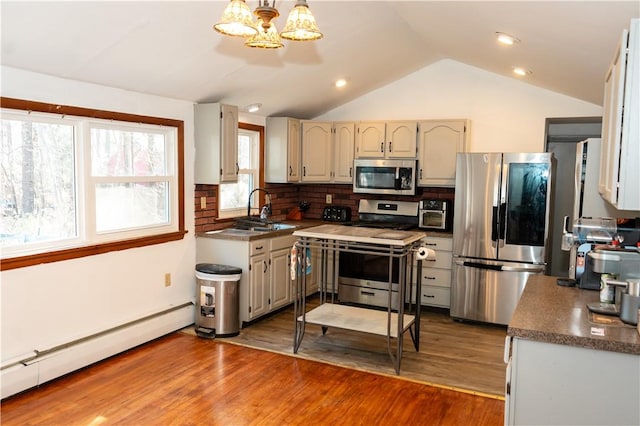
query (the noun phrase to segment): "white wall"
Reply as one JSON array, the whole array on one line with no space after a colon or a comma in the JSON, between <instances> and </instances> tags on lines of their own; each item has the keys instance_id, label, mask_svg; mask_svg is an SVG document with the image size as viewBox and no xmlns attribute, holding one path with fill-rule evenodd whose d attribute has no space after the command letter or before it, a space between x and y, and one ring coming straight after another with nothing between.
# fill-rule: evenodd
<instances>
[{"instance_id":1,"label":"white wall","mask_svg":"<svg viewBox=\"0 0 640 426\"><path fill-rule=\"evenodd\" d=\"M2 66L1 96L37 101L182 120L185 124L185 225L188 232L183 240L157 245L108 253L99 255L5 271L1 273L0 291L2 360L6 360L34 350L43 350L193 300L195 289L194 265L195 261L193 162L194 158L193 123L193 103L45 76ZM172 273L172 286L164 287L164 273Z\"/></svg>"},{"instance_id":2,"label":"white wall","mask_svg":"<svg viewBox=\"0 0 640 426\"><path fill-rule=\"evenodd\" d=\"M545 118L602 116L602 107L530 85L518 79L505 77L451 60L442 60L320 116L314 119L331 121L346 120L377 120L466 118L471 120L471 151L539 152L544 151Z\"/></svg>"}]
</instances>

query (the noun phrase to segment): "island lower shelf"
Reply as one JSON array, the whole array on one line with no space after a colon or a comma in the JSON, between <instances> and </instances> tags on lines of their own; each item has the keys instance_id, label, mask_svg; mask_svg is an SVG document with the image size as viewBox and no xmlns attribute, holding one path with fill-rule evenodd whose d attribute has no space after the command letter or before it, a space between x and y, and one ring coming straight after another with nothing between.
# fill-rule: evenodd
<instances>
[{"instance_id":1,"label":"island lower shelf","mask_svg":"<svg viewBox=\"0 0 640 426\"><path fill-rule=\"evenodd\" d=\"M304 317L300 315L297 321L304 321L308 324L313 324L325 327L332 327L349 330L384 336L398 337L398 314L393 312L389 314L387 311L383 311L329 303L325 303L307 312ZM402 333L408 330L415 320L414 316L408 315L403 315L403 328ZM390 328L388 331L388 315L391 315L390 324Z\"/></svg>"}]
</instances>

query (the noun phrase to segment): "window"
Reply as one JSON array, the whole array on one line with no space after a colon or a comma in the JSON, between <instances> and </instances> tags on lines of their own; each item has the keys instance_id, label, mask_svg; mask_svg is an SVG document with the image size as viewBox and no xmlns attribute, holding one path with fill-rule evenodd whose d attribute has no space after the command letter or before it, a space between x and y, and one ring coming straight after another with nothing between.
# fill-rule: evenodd
<instances>
[{"instance_id":1,"label":"window","mask_svg":"<svg viewBox=\"0 0 640 426\"><path fill-rule=\"evenodd\" d=\"M183 169L180 164L183 147L182 122L178 121L12 100L2 97L2 132L0 155L3 177L0 183L0 245L2 249L3 269L77 257L125 248L134 247L179 239L184 234L183 191ZM72 114L43 112L41 111L66 109ZM35 108L7 109L7 104ZM91 118L77 113L87 112Z\"/></svg>"},{"instance_id":2,"label":"window","mask_svg":"<svg viewBox=\"0 0 640 426\"><path fill-rule=\"evenodd\" d=\"M220 218L247 216L248 198L252 190L260 186L261 178L261 140L263 132L256 126L252 126L240 123L238 133L238 160L239 170L237 183L226 183L220 184L219 215ZM252 210L251 214L255 214L260 205L260 200L263 194L257 192L253 194L251 202Z\"/></svg>"}]
</instances>

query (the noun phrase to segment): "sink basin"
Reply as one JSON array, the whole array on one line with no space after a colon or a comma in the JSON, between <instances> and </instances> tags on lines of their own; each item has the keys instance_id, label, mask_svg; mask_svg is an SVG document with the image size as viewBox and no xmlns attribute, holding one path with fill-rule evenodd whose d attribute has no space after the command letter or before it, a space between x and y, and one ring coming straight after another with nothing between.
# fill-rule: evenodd
<instances>
[{"instance_id":1,"label":"sink basin","mask_svg":"<svg viewBox=\"0 0 640 426\"><path fill-rule=\"evenodd\" d=\"M290 229L295 228L295 225L292 225L280 223L270 223L272 224L267 224L263 226L255 226L249 227L249 230L260 232L269 232L287 229Z\"/></svg>"},{"instance_id":2,"label":"sink basin","mask_svg":"<svg viewBox=\"0 0 640 426\"><path fill-rule=\"evenodd\" d=\"M236 220L234 227L229 229L243 230L245 231L266 232L270 232L287 229L291 229L296 227L295 225L291 225L282 223L275 222L261 221L253 219L247 219L243 218L243 219Z\"/></svg>"}]
</instances>

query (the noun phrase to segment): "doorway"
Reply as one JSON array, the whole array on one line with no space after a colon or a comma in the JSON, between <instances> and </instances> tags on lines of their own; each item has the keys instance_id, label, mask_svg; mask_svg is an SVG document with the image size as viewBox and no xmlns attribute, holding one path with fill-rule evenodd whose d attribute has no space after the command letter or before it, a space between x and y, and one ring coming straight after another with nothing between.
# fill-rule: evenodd
<instances>
[{"instance_id":1,"label":"doorway","mask_svg":"<svg viewBox=\"0 0 640 426\"><path fill-rule=\"evenodd\" d=\"M561 246L563 220L565 216L571 217L571 222L577 218L572 218L575 193L574 180L576 156L576 144L588 138L601 138L602 117L577 117L575 118L546 118L545 142L546 152L552 152L557 161L556 168L555 181L552 190L552 213L549 234L549 243L550 253L547 274L564 277L568 276L569 260L569 252L562 251Z\"/></svg>"}]
</instances>

